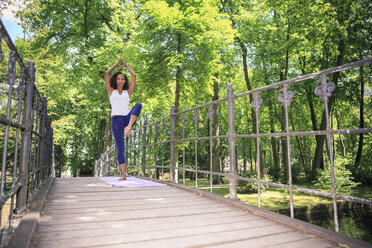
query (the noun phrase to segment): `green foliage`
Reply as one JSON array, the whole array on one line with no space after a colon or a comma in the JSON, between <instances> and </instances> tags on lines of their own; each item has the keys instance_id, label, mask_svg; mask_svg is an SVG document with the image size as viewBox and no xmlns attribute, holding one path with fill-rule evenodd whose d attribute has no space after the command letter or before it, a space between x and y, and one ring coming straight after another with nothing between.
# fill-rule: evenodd
<instances>
[{"instance_id":1,"label":"green foliage","mask_svg":"<svg viewBox=\"0 0 372 248\"><path fill-rule=\"evenodd\" d=\"M248 194L257 193L258 191L258 184L254 182L251 182L239 180L238 183L238 193L244 194ZM257 179L257 175L254 173L249 173L244 176L253 179ZM260 188L261 192L264 192L269 186L262 184L260 184ZM266 175L260 180L266 181L270 181L270 177Z\"/></svg>"},{"instance_id":2,"label":"green foliage","mask_svg":"<svg viewBox=\"0 0 372 248\"><path fill-rule=\"evenodd\" d=\"M349 170L353 172L353 176L355 179L355 181L360 182L365 185L372 185L372 168L371 164L372 158L372 146L366 146L366 149L364 149L364 156L363 154L362 161L358 164L350 164L346 167L350 169ZM366 138L364 142L371 144L371 137L372 135L368 135L364 137Z\"/></svg>"},{"instance_id":3,"label":"green foliage","mask_svg":"<svg viewBox=\"0 0 372 248\"><path fill-rule=\"evenodd\" d=\"M56 145L61 148L65 167L73 167L73 171L91 172L94 161L110 142L109 102L103 82L103 72L121 56L137 74L136 90L131 99L131 103L139 102L143 104L141 120L146 119L149 123L170 114L170 107L176 103L176 81L180 87L179 110L184 110L211 101L214 94L213 81L218 81L220 99L226 96L227 85L232 83L237 94L247 91L246 75L250 80L252 88L262 87L276 82L336 66L340 58L339 44L344 44L342 64L371 57L371 26L368 21L371 6L367 0L353 1L272 1L184 1L160 0L122 1L118 0L94 1L87 5L88 1L51 0L47 1L33 1L22 13L18 13L27 29L26 39L17 39L17 47L25 61L32 60L36 62L37 72L36 84L42 94L48 97L49 111L52 117ZM369 77L372 71L370 66L365 66L364 71L352 70L340 74L335 94L336 98L331 110L331 128L353 129L360 126L360 82L365 81L364 127L371 127L371 87ZM289 110L290 131L305 131L318 130L324 108L323 101L314 95L314 88L319 84L315 78L301 83L291 84L290 89L294 94ZM370 135L365 135L361 163L353 164L358 145L358 135L333 136L336 162L340 156L349 157L348 167L355 179L366 184L372 183ZM316 146L315 136L300 136L291 139L291 154L293 182L299 182L309 177ZM263 100L259 115L260 133L282 132L282 106L277 100L280 92L277 88L260 93ZM261 138L260 143L264 155L262 159L269 174L276 180L284 180L286 167L283 161L283 139ZM237 134L249 134L253 133L250 100L249 96L237 99L235 103L235 121ZM254 139L237 140L238 161L246 160L253 167L256 161ZM198 142L198 163L200 168L209 169L209 142ZM219 105L219 135L226 135L228 130L227 104L223 103ZM209 123L203 108L197 134L201 137L209 135ZM194 142L186 142L186 162L188 166L195 166ZM190 114L186 128L186 137L194 137L194 124ZM243 74L242 45L247 48L247 63L248 75ZM227 140L221 139L220 160L228 156ZM2 83L5 79L7 65L5 60L0 66ZM165 160L169 161L169 149L165 149ZM178 143L176 147L182 151L182 144Z\"/></svg>"},{"instance_id":4,"label":"green foliage","mask_svg":"<svg viewBox=\"0 0 372 248\"><path fill-rule=\"evenodd\" d=\"M355 187L361 184L353 181L352 173L346 168L351 161L346 158L343 158L334 160L334 169L335 181L336 193L341 194L345 194L350 195ZM316 181L314 182L315 186L326 190L332 192L332 178L330 170L319 170L318 173L319 175Z\"/></svg>"}]
</instances>

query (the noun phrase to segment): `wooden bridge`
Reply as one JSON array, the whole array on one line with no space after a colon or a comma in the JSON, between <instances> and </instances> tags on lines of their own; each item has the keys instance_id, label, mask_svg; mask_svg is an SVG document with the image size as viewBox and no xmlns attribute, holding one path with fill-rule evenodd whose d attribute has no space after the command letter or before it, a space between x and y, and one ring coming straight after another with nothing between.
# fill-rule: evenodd
<instances>
[{"instance_id":1,"label":"wooden bridge","mask_svg":"<svg viewBox=\"0 0 372 248\"><path fill-rule=\"evenodd\" d=\"M8 246L13 247L55 248L60 247L103 247L107 248L124 247L240 247L369 247L367 243L300 221L244 204L238 201L231 200L202 191L188 189L182 186L170 183L163 187L125 187L119 188L110 186L98 178L86 178L85 177L66 179L57 178L48 180L46 184L39 192L31 206L31 210L23 219Z\"/></svg>"}]
</instances>

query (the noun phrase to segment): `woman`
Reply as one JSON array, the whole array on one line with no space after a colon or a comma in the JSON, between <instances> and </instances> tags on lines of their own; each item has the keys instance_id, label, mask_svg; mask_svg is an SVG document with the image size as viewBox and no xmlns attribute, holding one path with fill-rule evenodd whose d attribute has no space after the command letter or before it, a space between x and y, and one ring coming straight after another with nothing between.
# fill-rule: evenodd
<instances>
[{"instance_id":1,"label":"woman","mask_svg":"<svg viewBox=\"0 0 372 248\"><path fill-rule=\"evenodd\" d=\"M136 75L132 69L120 58L119 61L105 72L105 84L109 97L112 109L111 114L111 125L117 149L117 159L123 176L118 180L126 180L126 163L124 153L125 148L124 145L124 137L129 137L132 128L141 112L142 106L139 102L129 111L129 102L134 90L136 81ZM127 68L131 75L131 81L129 85L127 76L121 72L116 72L110 79L110 73L117 67L123 67ZM122 66L119 66L121 62Z\"/></svg>"}]
</instances>

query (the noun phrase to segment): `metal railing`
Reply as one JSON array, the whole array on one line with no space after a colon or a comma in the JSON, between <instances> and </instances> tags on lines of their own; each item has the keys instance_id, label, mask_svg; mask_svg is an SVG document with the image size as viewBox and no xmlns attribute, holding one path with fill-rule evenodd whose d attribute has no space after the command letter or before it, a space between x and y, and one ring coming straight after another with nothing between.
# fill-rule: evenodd
<instances>
[{"instance_id":1,"label":"metal railing","mask_svg":"<svg viewBox=\"0 0 372 248\"><path fill-rule=\"evenodd\" d=\"M195 174L196 188L198 188L198 175L206 175L209 179L211 193L214 186L212 182L214 176L225 177L229 182L229 198L237 200L237 185L239 180L257 184L258 196L258 207L261 207L261 185L270 186L289 190L290 198L290 216L294 219L293 191L297 191L324 197L331 198L333 202L333 211L335 227L335 231L339 232L337 209L337 200L345 200L372 205L372 200L363 198L338 194L336 190L334 168L334 153L332 143L332 136L337 134L364 134L372 132L372 128L340 129L332 129L330 125L330 116L328 102L335 88L335 84L328 81L327 75L367 65L372 63L372 58L325 70L273 84L235 95L232 84L228 86L227 97L176 113L173 106L169 115L150 124L146 124L133 130L130 136L126 141L127 170L129 175L151 176L165 181L169 175L169 181L178 183L178 177L181 171L184 186L186 172ZM295 186L292 183L291 141L289 137L295 137L315 136L325 136L332 181L332 191L330 192ZM289 86L315 78L319 78L320 84L313 91L322 101L325 113L326 125L325 130L309 131L289 131L289 105L294 97L293 93L289 90ZM266 181L261 179L260 144L264 138L279 137L285 139L286 148L283 152L286 159L285 167L288 171L288 184ZM278 133L268 132L261 132L259 114L264 102L260 95L269 90L278 90L279 87L281 92L278 97L283 109L283 132ZM257 179L238 175L237 166L236 141L245 139L255 139ZM253 109L256 121L256 132L239 134L235 130L236 115L235 110L235 104L238 99L250 95L254 98L249 107ZM212 149L214 140L227 140L229 162L230 166L228 174L220 171L213 171L213 158ZM115 144L95 164L95 176L106 176L105 171L120 173L117 164L114 151ZM214 114L220 104L226 104L228 115L225 127L229 131L224 135L213 135L212 129ZM198 169L198 142L209 141L209 170ZM198 137L198 126L202 110L208 117L208 124L203 127L209 129L209 136ZM186 166L186 145L190 151L192 141L195 147L194 158L194 166ZM185 137L185 129L189 130L192 125L194 126L193 137ZM104 169L108 165L112 169ZM183 155L178 155L181 149ZM182 158L180 165L179 156Z\"/></svg>"},{"instance_id":2,"label":"metal railing","mask_svg":"<svg viewBox=\"0 0 372 248\"><path fill-rule=\"evenodd\" d=\"M0 199L1 246L4 245L16 226L15 216L21 217L27 208L27 204L32 200L33 196L46 178L54 175L53 160L53 131L51 125L51 118L47 113L47 101L46 97L42 97L34 83L36 70L33 62L29 60L27 68L24 64L6 29L0 19L0 88L0 143L2 164L1 173ZM1 217L8 215L7 221ZM1 47L5 43L7 47ZM6 63L9 70L6 71ZM17 69L20 73L17 77Z\"/></svg>"}]
</instances>

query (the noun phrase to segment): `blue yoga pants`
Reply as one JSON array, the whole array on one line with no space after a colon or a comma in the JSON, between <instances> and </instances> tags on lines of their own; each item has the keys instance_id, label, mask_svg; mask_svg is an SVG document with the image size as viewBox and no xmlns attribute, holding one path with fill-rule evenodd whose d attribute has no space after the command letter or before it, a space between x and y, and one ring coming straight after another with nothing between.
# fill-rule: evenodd
<instances>
[{"instance_id":1,"label":"blue yoga pants","mask_svg":"<svg viewBox=\"0 0 372 248\"><path fill-rule=\"evenodd\" d=\"M114 136L117 152L117 159L119 164L122 164L126 162L125 157L124 150L125 152L124 135L124 129L129 123L131 115L139 116L141 112L142 107L142 103L136 103L135 105L126 116L115 116L111 117L111 123L112 131Z\"/></svg>"}]
</instances>

